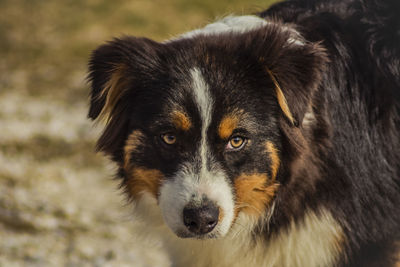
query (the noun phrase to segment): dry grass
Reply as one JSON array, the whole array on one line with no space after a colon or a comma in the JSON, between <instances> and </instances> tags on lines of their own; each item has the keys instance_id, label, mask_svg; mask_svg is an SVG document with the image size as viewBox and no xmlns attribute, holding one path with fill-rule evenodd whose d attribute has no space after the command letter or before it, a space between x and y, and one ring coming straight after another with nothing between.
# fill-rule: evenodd
<instances>
[{"instance_id":1,"label":"dry grass","mask_svg":"<svg viewBox=\"0 0 400 267\"><path fill-rule=\"evenodd\" d=\"M91 50L104 41L123 34L146 36L158 40L162 40L212 21L215 17L233 13L239 14L260 11L272 1L253 0L249 1L239 0L228 1L202 0L187 1L183 0L117 0L113 1L99 0L80 1L76 0L50 1L34 0L1 0L0 5L1 14L0 19L0 266L109 266L169 266L159 244L148 242L146 247L136 238L134 225L131 221L129 207L124 207L124 201L117 188L117 183L111 179L114 166L93 151L95 139L99 132L86 118L88 89L85 83L86 64Z\"/></svg>"}]
</instances>

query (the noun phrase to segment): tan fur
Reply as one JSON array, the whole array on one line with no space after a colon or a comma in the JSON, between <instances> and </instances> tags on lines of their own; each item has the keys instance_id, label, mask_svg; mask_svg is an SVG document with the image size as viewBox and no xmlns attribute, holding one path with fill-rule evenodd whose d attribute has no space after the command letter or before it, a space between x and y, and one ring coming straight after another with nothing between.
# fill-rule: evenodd
<instances>
[{"instance_id":1,"label":"tan fur","mask_svg":"<svg viewBox=\"0 0 400 267\"><path fill-rule=\"evenodd\" d=\"M270 204L279 185L275 183L271 184L270 182L268 185L269 180L266 174L260 174L257 173L249 175L242 175L235 179L235 183L234 183L236 195L236 212L242 211L251 214L255 215L260 216L264 215L267 205Z\"/></svg>"},{"instance_id":2,"label":"tan fur","mask_svg":"<svg viewBox=\"0 0 400 267\"><path fill-rule=\"evenodd\" d=\"M158 193L163 177L162 173L158 170L132 166L130 162L131 162L131 152L136 150L141 143L144 135L141 131L135 130L129 135L124 148L124 169L127 174L129 178L127 184L128 192L133 198L138 199L140 195L144 192L148 192L157 198Z\"/></svg>"},{"instance_id":3,"label":"tan fur","mask_svg":"<svg viewBox=\"0 0 400 267\"><path fill-rule=\"evenodd\" d=\"M275 86L275 90L279 106L285 115L290 121L293 124L293 126L295 121L290 110L286 99L284 95L280 86L275 77L271 71L267 69L267 71L271 78Z\"/></svg>"},{"instance_id":4,"label":"tan fur","mask_svg":"<svg viewBox=\"0 0 400 267\"><path fill-rule=\"evenodd\" d=\"M219 211L218 222L221 222L223 220L224 216L223 208L222 210L219 206Z\"/></svg>"},{"instance_id":5,"label":"tan fur","mask_svg":"<svg viewBox=\"0 0 400 267\"><path fill-rule=\"evenodd\" d=\"M136 150L139 144L140 146L141 142L141 138L143 138L143 134L141 131L137 130L134 130L128 137L126 143L124 147L124 169L127 171L129 171L130 167L131 156L131 152Z\"/></svg>"},{"instance_id":6,"label":"tan fur","mask_svg":"<svg viewBox=\"0 0 400 267\"><path fill-rule=\"evenodd\" d=\"M133 198L138 199L144 192L148 192L156 198L158 197L159 188L162 182L163 178L163 174L158 170L152 169L148 169L136 167L131 169L129 174L129 178L127 186L130 194Z\"/></svg>"},{"instance_id":7,"label":"tan fur","mask_svg":"<svg viewBox=\"0 0 400 267\"><path fill-rule=\"evenodd\" d=\"M124 79L126 67L123 63L119 65L115 66L113 70L110 78L99 95L100 98L106 96L105 105L101 111L99 116L106 119L106 120L110 119L111 112L114 107L123 94L129 80Z\"/></svg>"},{"instance_id":8,"label":"tan fur","mask_svg":"<svg viewBox=\"0 0 400 267\"><path fill-rule=\"evenodd\" d=\"M140 231L153 234L155 240L163 238L165 247L170 253L173 266L182 267L239 267L246 266L269 267L327 267L334 266L339 257L346 242L342 228L328 211L323 209L316 212L309 210L297 222L293 221L288 227L274 234L268 242L262 237L254 239L253 230L257 223L258 219L251 215L241 212L226 237L220 239L198 240L177 238L164 224L156 200L149 194L145 193L137 204L137 210L142 216L144 222L143 227ZM136 217L140 214L134 213Z\"/></svg>"},{"instance_id":9,"label":"tan fur","mask_svg":"<svg viewBox=\"0 0 400 267\"><path fill-rule=\"evenodd\" d=\"M188 116L183 112L179 111L173 111L172 114L172 121L176 128L180 130L187 131L191 128L192 125L190 120Z\"/></svg>"},{"instance_id":10,"label":"tan fur","mask_svg":"<svg viewBox=\"0 0 400 267\"><path fill-rule=\"evenodd\" d=\"M205 63L208 65L210 64L210 55L208 54L204 54Z\"/></svg>"},{"instance_id":11,"label":"tan fur","mask_svg":"<svg viewBox=\"0 0 400 267\"><path fill-rule=\"evenodd\" d=\"M267 141L266 145L267 151L268 152L271 159L271 166L272 176L272 180L275 180L280 164L280 160L277 148L275 146L272 142L268 141Z\"/></svg>"},{"instance_id":12,"label":"tan fur","mask_svg":"<svg viewBox=\"0 0 400 267\"><path fill-rule=\"evenodd\" d=\"M226 139L230 137L233 131L237 127L239 120L238 116L234 114L229 114L223 118L218 128L218 133L221 139Z\"/></svg>"}]
</instances>

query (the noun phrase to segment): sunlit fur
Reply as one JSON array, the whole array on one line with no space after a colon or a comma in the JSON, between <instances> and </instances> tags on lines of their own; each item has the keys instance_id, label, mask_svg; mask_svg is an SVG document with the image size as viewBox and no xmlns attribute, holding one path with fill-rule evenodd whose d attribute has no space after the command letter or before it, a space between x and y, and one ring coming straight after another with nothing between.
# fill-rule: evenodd
<instances>
[{"instance_id":1,"label":"sunlit fur","mask_svg":"<svg viewBox=\"0 0 400 267\"><path fill-rule=\"evenodd\" d=\"M274 234L266 245L261 236L253 237L254 229L260 227L254 216L241 212L227 235L223 239L196 240L180 239L170 232L159 215L159 207L151 196L145 194L142 201L137 204L135 216L146 222L138 226L144 231L151 229L151 236L164 239L166 249L172 257L174 263L178 266L208 266L229 267L254 266L277 267L306 266L312 267L331 266L338 258L343 248L343 234L340 227L333 217L325 210L318 211L317 213L309 211L303 219L297 222L292 221L289 228Z\"/></svg>"},{"instance_id":2,"label":"sunlit fur","mask_svg":"<svg viewBox=\"0 0 400 267\"><path fill-rule=\"evenodd\" d=\"M89 79L92 88L89 115L91 119L104 118L104 130L96 146L117 164L121 185L134 207L134 218L143 224L137 235L147 234L160 241L171 256L171 266L269 266L273 267L322 266L396 266L400 249L400 121L398 111L400 92L400 42L398 16L400 5L397 0L288 0L254 16L229 16L206 26L160 43L145 38L123 37L101 46L93 52L89 65ZM210 202L214 208L216 224L207 232L195 232L184 219L185 207L204 209ZM240 145L232 146L233 138L239 138Z\"/></svg>"}]
</instances>

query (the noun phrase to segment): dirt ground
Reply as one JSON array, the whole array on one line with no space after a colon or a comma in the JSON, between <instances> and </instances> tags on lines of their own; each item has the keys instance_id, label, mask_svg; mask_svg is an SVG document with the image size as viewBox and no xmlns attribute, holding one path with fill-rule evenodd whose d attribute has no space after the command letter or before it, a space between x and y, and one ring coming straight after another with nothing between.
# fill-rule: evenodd
<instances>
[{"instance_id":1,"label":"dirt ground","mask_svg":"<svg viewBox=\"0 0 400 267\"><path fill-rule=\"evenodd\" d=\"M2 0L0 4L1 13L0 20L0 266L169 266L169 260L156 240L139 240L135 231L135 223L131 211L118 187L118 182L112 179L115 166L101 155L94 153L95 141L101 130L101 125L95 126L86 118L88 87L85 81L87 61L91 50L106 40L122 34L145 36L161 40L210 22L216 17L233 13L237 14L257 12L267 7L270 1L252 0L219 1L207 0L186 1L182 0L117 0L113 1L101 0L80 1L76 0L51 1L35 0Z\"/></svg>"}]
</instances>

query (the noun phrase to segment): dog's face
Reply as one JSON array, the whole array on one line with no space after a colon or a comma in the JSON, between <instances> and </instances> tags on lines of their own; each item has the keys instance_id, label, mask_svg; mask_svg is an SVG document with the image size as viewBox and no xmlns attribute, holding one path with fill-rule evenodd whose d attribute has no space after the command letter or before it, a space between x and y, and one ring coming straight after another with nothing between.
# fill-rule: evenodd
<instances>
[{"instance_id":1,"label":"dog's face","mask_svg":"<svg viewBox=\"0 0 400 267\"><path fill-rule=\"evenodd\" d=\"M126 192L135 201L140 201L144 193L156 198L166 225L179 237L206 238L218 238L227 234L240 213L245 213L256 220L264 218L280 189L284 184L280 178L285 172L284 168L290 152L285 150L288 139L286 132L300 124L319 79L319 67L324 60L323 53L316 44L290 42L290 34L274 24L248 33L201 36L159 43L147 39L130 37L115 40L98 48L91 57L89 78L92 86L90 116L93 120L102 115L107 119L107 125L98 143L99 149L109 155L118 163Z\"/></svg>"}]
</instances>

